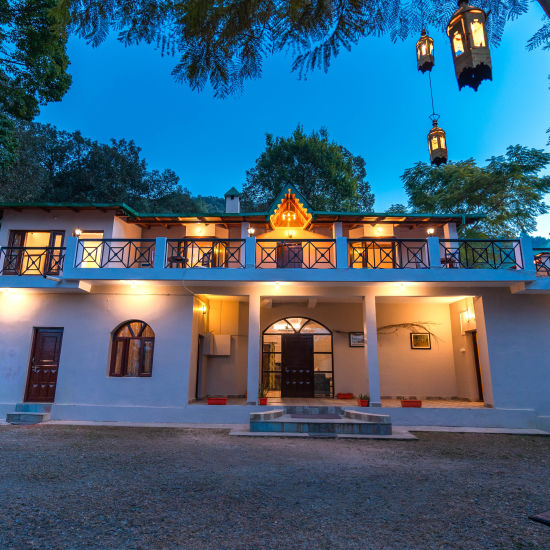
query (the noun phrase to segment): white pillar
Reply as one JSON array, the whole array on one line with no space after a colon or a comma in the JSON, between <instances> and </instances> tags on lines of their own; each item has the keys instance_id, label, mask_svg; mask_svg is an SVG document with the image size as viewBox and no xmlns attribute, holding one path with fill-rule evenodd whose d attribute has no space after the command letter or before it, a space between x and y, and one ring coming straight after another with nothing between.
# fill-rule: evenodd
<instances>
[{"instance_id":1,"label":"white pillar","mask_svg":"<svg viewBox=\"0 0 550 550\"><path fill-rule=\"evenodd\" d=\"M378 340L376 314L376 306L374 294L366 294L363 298L363 318L365 338L365 360L367 371L370 400L370 406L377 407L381 407L380 384L378 350Z\"/></svg>"},{"instance_id":2,"label":"white pillar","mask_svg":"<svg viewBox=\"0 0 550 550\"><path fill-rule=\"evenodd\" d=\"M257 404L258 393L259 389L260 359L260 295L249 295L249 313L248 336L248 359L247 382L247 404Z\"/></svg>"},{"instance_id":3,"label":"white pillar","mask_svg":"<svg viewBox=\"0 0 550 550\"><path fill-rule=\"evenodd\" d=\"M528 271L535 271L535 267L534 258L535 255L533 249L532 238L526 236L522 236L519 240L519 246L516 246L514 250L515 252L515 258L518 269L522 269Z\"/></svg>"},{"instance_id":4,"label":"white pillar","mask_svg":"<svg viewBox=\"0 0 550 550\"><path fill-rule=\"evenodd\" d=\"M427 237L427 243L429 263L429 268L442 268L441 261L440 243L438 237Z\"/></svg>"}]
</instances>

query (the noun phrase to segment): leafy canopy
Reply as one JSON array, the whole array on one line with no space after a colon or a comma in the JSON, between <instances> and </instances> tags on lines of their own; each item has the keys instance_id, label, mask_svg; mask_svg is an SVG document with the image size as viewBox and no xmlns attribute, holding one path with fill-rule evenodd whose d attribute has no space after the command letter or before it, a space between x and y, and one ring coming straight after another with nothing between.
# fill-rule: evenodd
<instances>
[{"instance_id":1,"label":"leafy canopy","mask_svg":"<svg viewBox=\"0 0 550 550\"><path fill-rule=\"evenodd\" d=\"M256 166L247 172L246 183L243 187L243 209L265 211L281 192L289 188L297 189L316 211L346 211L371 210L374 203L374 196L366 179L365 161L362 157L353 155L345 148L329 139L327 130L314 131L309 135L305 134L302 127L298 126L290 137L274 137L270 134L266 134L266 149L256 161Z\"/></svg>"},{"instance_id":2,"label":"leafy canopy","mask_svg":"<svg viewBox=\"0 0 550 550\"><path fill-rule=\"evenodd\" d=\"M15 127L14 137L17 153L14 164L0 171L0 200L17 202L32 201L76 202L124 202L138 210L148 212L188 212L218 210L223 199L207 197L192 198L187 189L180 185L178 176L171 170L148 170L146 162L141 156L141 150L133 141L113 140L108 144L102 144L84 137L78 132L61 131L50 125L18 122Z\"/></svg>"},{"instance_id":3,"label":"leafy canopy","mask_svg":"<svg viewBox=\"0 0 550 550\"><path fill-rule=\"evenodd\" d=\"M485 214L486 218L482 220L470 231L469 236L494 237L516 237L536 230L536 217L547 212L549 208L544 202L544 195L550 192L550 176L540 176L541 172L550 164L550 153L517 145L508 147L505 155L491 157L485 167L477 166L473 159L446 165L438 168L420 162L405 171L402 177L411 208L416 212L439 213L460 213Z\"/></svg>"},{"instance_id":4,"label":"leafy canopy","mask_svg":"<svg viewBox=\"0 0 550 550\"><path fill-rule=\"evenodd\" d=\"M350 50L362 37L387 34L394 40L418 35L424 26L444 30L457 6L457 0L180 0L149 0L138 2L131 0L60 0L60 14L68 12L72 30L95 46L101 43L112 30L116 30L120 41L127 46L143 42L156 45L163 53L179 57L173 71L175 78L199 90L210 82L216 95L222 97L240 90L245 81L261 77L263 62L267 57L280 52L290 52L294 57L292 69L303 75L316 68L326 69L341 50ZM489 19L489 39L494 44L498 43L506 23L527 11L530 0L478 0L474 3L492 13ZM550 0L538 0L543 5Z\"/></svg>"},{"instance_id":5,"label":"leafy canopy","mask_svg":"<svg viewBox=\"0 0 550 550\"><path fill-rule=\"evenodd\" d=\"M56 0L0 0L0 167L13 161L16 154L16 142L13 135L15 119L30 120L39 113L39 106L49 102L61 100L71 84L71 78L67 71L69 61L66 52L67 32L55 16L54 7L59 11Z\"/></svg>"}]
</instances>

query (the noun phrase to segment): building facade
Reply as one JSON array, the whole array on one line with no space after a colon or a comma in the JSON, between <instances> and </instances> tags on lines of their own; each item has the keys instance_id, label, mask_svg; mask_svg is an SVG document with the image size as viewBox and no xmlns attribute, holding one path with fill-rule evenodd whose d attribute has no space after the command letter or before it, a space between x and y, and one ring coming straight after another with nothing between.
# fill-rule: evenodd
<instances>
[{"instance_id":1,"label":"building facade","mask_svg":"<svg viewBox=\"0 0 550 550\"><path fill-rule=\"evenodd\" d=\"M371 407L382 407L395 424L550 428L550 315L550 253L533 249L529 238L478 241L458 238L458 227L475 222L475 216L317 212L293 189L285 190L267 213L241 213L236 189L226 195L226 212L218 214L141 214L122 204L4 204L0 233L0 415L12 412L18 403L52 403L51 419L146 422L203 422L244 423L257 406L260 386L274 407L283 403L340 403L339 394L369 394ZM206 396L228 396L226 407L208 406ZM423 408L401 408L401 398L422 399Z\"/></svg>"}]
</instances>

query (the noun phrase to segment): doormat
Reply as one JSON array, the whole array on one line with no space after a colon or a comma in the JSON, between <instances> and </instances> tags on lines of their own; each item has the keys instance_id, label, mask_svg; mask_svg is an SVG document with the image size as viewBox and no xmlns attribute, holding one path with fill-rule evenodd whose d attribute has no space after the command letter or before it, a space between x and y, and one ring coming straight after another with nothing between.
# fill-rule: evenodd
<instances>
[{"instance_id":1,"label":"doormat","mask_svg":"<svg viewBox=\"0 0 550 550\"><path fill-rule=\"evenodd\" d=\"M310 415L304 414L291 414L291 417L297 419L340 419L341 417L340 415L334 414L308 414Z\"/></svg>"},{"instance_id":2,"label":"doormat","mask_svg":"<svg viewBox=\"0 0 550 550\"><path fill-rule=\"evenodd\" d=\"M550 526L550 509L549 511L538 514L531 516L529 516L529 519Z\"/></svg>"}]
</instances>

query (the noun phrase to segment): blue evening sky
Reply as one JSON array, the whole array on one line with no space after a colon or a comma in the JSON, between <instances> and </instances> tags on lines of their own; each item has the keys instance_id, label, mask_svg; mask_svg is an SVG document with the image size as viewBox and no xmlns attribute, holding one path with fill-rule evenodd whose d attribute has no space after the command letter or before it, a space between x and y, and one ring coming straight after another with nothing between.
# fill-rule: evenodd
<instances>
[{"instance_id":1,"label":"blue evening sky","mask_svg":"<svg viewBox=\"0 0 550 550\"><path fill-rule=\"evenodd\" d=\"M303 81L290 71L291 57L282 55L266 60L262 79L247 83L241 95L221 100L215 99L209 87L199 93L175 82L170 73L177 59L162 56L151 46L123 47L113 37L95 50L79 39L71 39L69 46L73 84L62 102L45 106L38 120L71 131L78 129L86 136L106 143L111 137L133 139L141 147L151 169L172 168L193 194L222 194L232 186L241 188L246 173L263 150L265 132L287 137L300 122L307 132L326 126L331 138L366 159L368 177L376 197L375 210L384 211L391 203L407 202L400 178L404 170L420 160L428 161L426 135L431 126L428 76L416 71L415 38L393 44L387 37L363 39L350 53L343 51L326 74L318 70ZM461 160L472 157L481 162L493 155L503 154L508 145L517 144L544 149L547 139L546 129L550 126L549 92L550 52L525 50L526 41L542 24L543 11L533 2L530 12L507 26L500 46L492 48L493 82L484 82L476 93L469 88L458 91L448 40L445 34L430 32L435 39L436 65L432 72L436 109L441 115L440 124L447 133L450 160ZM546 235L550 232L550 214L541 218L537 234Z\"/></svg>"}]
</instances>

